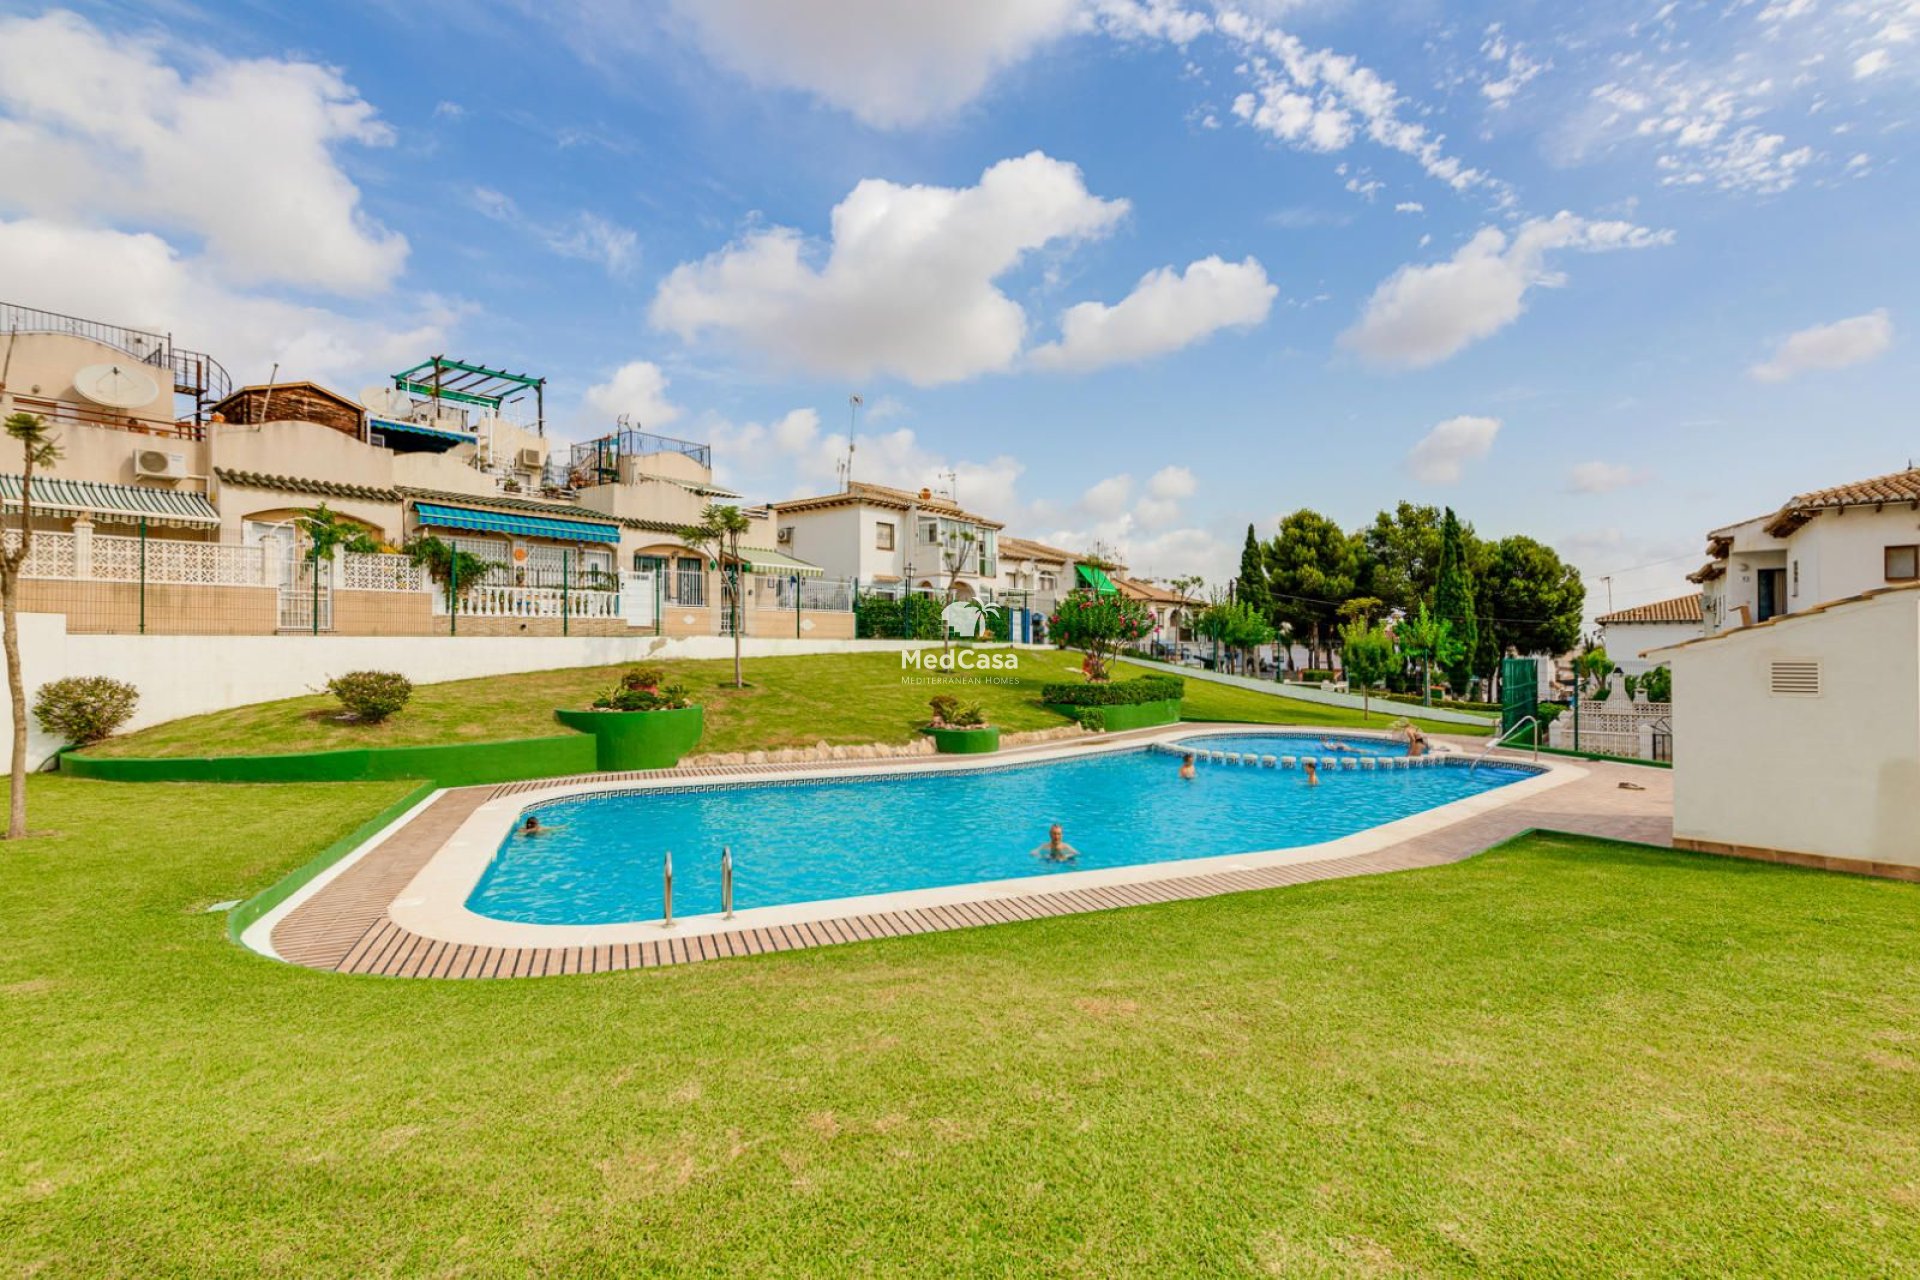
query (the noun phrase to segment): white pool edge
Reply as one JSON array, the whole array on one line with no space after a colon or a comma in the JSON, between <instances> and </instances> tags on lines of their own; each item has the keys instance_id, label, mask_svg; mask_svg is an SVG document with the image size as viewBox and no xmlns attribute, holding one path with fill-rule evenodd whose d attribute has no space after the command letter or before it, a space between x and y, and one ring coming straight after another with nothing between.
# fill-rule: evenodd
<instances>
[{"instance_id":1,"label":"white pool edge","mask_svg":"<svg viewBox=\"0 0 1920 1280\"><path fill-rule=\"evenodd\" d=\"M585 925L537 924L501 920L471 911L466 904L520 813L529 807L583 795L804 781L849 780L939 772L965 772L1127 751L1198 737L1290 732L1288 726L1197 726L1181 723L1155 735L1111 743L1056 747L1001 761L975 756L861 770L798 768L739 777L689 778L684 776L623 782L589 780L518 792L479 805L387 908L392 921L416 935L450 944L510 948L590 947L659 941L1049 893L1192 878L1229 872L1331 860L1375 852L1579 779L1589 771L1564 761L1539 761L1536 776L1329 841L1292 848L1023 877L745 909L728 918L716 913L678 917L670 927L657 920ZM1328 736L1384 738L1388 735L1341 729ZM383 840L403 819L375 837Z\"/></svg>"}]
</instances>

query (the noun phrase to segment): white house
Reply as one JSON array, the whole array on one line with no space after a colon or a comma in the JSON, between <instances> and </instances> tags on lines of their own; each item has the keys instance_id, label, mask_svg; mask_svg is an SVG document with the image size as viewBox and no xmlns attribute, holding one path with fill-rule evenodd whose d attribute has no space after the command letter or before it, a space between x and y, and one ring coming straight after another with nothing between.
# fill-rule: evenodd
<instances>
[{"instance_id":1,"label":"white house","mask_svg":"<svg viewBox=\"0 0 1920 1280\"><path fill-rule=\"evenodd\" d=\"M1660 664L1641 656L1651 650L1676 644L1705 634L1701 605L1701 592L1612 612L1596 619L1601 641L1613 662L1623 673L1636 675Z\"/></svg>"},{"instance_id":2,"label":"white house","mask_svg":"<svg viewBox=\"0 0 1920 1280\"><path fill-rule=\"evenodd\" d=\"M1709 535L1707 563L1688 578L1701 586L1702 623L1709 634L1799 612L1826 602L1893 585L1920 581L1920 467L1795 496L1777 511L1716 530Z\"/></svg>"},{"instance_id":3,"label":"white house","mask_svg":"<svg viewBox=\"0 0 1920 1280\"><path fill-rule=\"evenodd\" d=\"M842 492L769 504L780 550L825 569L830 576L852 579L868 592L890 595L912 592L944 595L950 588L959 598L989 598L1000 574L999 533L1004 523L963 509L953 499L922 488L918 493L856 481Z\"/></svg>"},{"instance_id":4,"label":"white house","mask_svg":"<svg viewBox=\"0 0 1920 1280\"><path fill-rule=\"evenodd\" d=\"M1657 650L1649 656L1673 666L1675 844L1698 850L1920 880L1920 582L1908 582L1818 604ZM1844 531L1851 535L1871 522L1860 518Z\"/></svg>"}]
</instances>

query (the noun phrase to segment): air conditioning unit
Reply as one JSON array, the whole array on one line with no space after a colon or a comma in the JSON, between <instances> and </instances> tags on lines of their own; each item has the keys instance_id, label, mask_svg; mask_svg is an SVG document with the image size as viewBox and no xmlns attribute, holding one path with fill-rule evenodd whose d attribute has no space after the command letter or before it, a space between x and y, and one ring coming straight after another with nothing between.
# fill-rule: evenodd
<instances>
[{"instance_id":1,"label":"air conditioning unit","mask_svg":"<svg viewBox=\"0 0 1920 1280\"><path fill-rule=\"evenodd\" d=\"M791 544L793 537L793 526L785 526L778 528L776 536L777 542L783 544Z\"/></svg>"},{"instance_id":2,"label":"air conditioning unit","mask_svg":"<svg viewBox=\"0 0 1920 1280\"><path fill-rule=\"evenodd\" d=\"M516 457L516 465L519 470L536 471L541 469L544 461L541 448L533 446L523 446L518 451Z\"/></svg>"},{"instance_id":3,"label":"air conditioning unit","mask_svg":"<svg viewBox=\"0 0 1920 1280\"><path fill-rule=\"evenodd\" d=\"M153 478L181 479L189 475L185 454L154 449L137 449L133 456L134 471L137 476Z\"/></svg>"}]
</instances>

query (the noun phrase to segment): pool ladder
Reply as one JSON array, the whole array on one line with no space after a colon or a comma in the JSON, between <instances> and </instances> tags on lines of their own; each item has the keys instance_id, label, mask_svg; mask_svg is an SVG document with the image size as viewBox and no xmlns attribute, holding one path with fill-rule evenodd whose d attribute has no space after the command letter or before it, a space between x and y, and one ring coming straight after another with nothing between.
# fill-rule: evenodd
<instances>
[{"instance_id":1,"label":"pool ladder","mask_svg":"<svg viewBox=\"0 0 1920 1280\"><path fill-rule=\"evenodd\" d=\"M1478 764L1494 751L1502 746L1507 738L1518 732L1522 727L1533 725L1532 747L1533 751L1533 760L1537 763L1539 759L1539 746L1540 726L1536 716L1528 715L1518 722L1510 729L1502 731L1472 762L1469 767L1470 774L1476 769Z\"/></svg>"},{"instance_id":2,"label":"pool ladder","mask_svg":"<svg viewBox=\"0 0 1920 1280\"><path fill-rule=\"evenodd\" d=\"M723 919L733 919L733 862L729 846L723 846L721 865L721 894ZM671 851L667 850L664 857L663 872L663 900L664 910L662 928L673 927L673 871Z\"/></svg>"}]
</instances>

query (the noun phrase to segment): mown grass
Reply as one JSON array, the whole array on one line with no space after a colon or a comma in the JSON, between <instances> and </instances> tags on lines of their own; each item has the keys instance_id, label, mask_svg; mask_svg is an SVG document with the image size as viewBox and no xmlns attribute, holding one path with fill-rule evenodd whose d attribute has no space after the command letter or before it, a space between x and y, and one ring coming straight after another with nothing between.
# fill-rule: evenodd
<instances>
[{"instance_id":1,"label":"mown grass","mask_svg":"<svg viewBox=\"0 0 1920 1280\"><path fill-rule=\"evenodd\" d=\"M992 672L1011 683L931 685L924 674L903 670L897 652L750 659L746 666L749 689L733 689L731 661L682 661L658 663L704 706L706 730L699 751L722 752L793 746L909 741L927 721L927 698L943 692L983 703L992 722L1009 731L1053 728L1067 722L1039 702L1044 683L1077 678L1077 657L1052 651L1022 651L1018 672ZM377 726L343 723L336 700L325 694L252 705L168 722L91 747L91 754L126 756L224 755L506 740L567 732L552 719L556 707L583 707L617 680L623 666L553 670L418 686L404 712ZM1194 718L1359 727L1361 713L1194 680L1187 685L1187 708ZM1377 711L1365 723L1381 728L1394 717Z\"/></svg>"},{"instance_id":2,"label":"mown grass","mask_svg":"<svg viewBox=\"0 0 1920 1280\"><path fill-rule=\"evenodd\" d=\"M251 787L124 785L35 777L32 824L63 834L0 847L0 1272L39 1276L998 1275L1911 1274L1920 1229L1920 887L1569 838L1538 836L1444 869L659 971L483 984L350 978L284 967L233 948L207 903L256 890L402 791L405 784Z\"/></svg>"}]
</instances>

